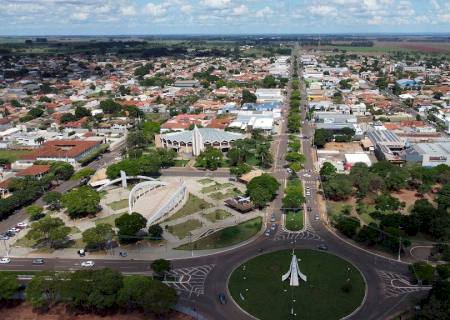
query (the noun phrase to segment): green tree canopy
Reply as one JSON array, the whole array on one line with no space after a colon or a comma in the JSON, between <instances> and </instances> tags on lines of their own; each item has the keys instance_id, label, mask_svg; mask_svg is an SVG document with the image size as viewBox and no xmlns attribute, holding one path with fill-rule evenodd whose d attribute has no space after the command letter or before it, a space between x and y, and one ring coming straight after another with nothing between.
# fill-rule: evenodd
<instances>
[{"instance_id":1,"label":"green tree canopy","mask_svg":"<svg viewBox=\"0 0 450 320\"><path fill-rule=\"evenodd\" d=\"M88 215L97 213L99 209L100 197L99 193L95 190L88 186L81 186L80 188L74 189L63 195L62 200L62 205L67 208L67 211L70 217L73 219L84 217Z\"/></svg>"},{"instance_id":2,"label":"green tree canopy","mask_svg":"<svg viewBox=\"0 0 450 320\"><path fill-rule=\"evenodd\" d=\"M86 230L82 233L82 238L84 243L86 243L87 247L92 248L104 248L109 241L111 241L115 234L115 232L110 224L99 224L94 227Z\"/></svg>"},{"instance_id":3,"label":"green tree canopy","mask_svg":"<svg viewBox=\"0 0 450 320\"><path fill-rule=\"evenodd\" d=\"M132 213L123 215L115 220L115 226L119 229L118 233L119 239L122 243L132 243L137 241L139 239L135 238L135 237L138 232L146 227L147 221L143 216L138 213L134 212Z\"/></svg>"}]
</instances>

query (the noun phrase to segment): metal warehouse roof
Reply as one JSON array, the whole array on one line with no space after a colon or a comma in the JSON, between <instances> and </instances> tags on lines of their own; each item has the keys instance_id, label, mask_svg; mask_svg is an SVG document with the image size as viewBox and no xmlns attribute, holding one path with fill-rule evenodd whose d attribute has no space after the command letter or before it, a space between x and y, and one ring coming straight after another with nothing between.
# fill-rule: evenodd
<instances>
[{"instance_id":1,"label":"metal warehouse roof","mask_svg":"<svg viewBox=\"0 0 450 320\"><path fill-rule=\"evenodd\" d=\"M228 141L241 139L245 138L243 134L230 132L212 128L198 128L199 131L203 139L203 143L208 143ZM190 131L176 132L164 134L160 135L162 139L188 143L193 141L193 130Z\"/></svg>"}]
</instances>

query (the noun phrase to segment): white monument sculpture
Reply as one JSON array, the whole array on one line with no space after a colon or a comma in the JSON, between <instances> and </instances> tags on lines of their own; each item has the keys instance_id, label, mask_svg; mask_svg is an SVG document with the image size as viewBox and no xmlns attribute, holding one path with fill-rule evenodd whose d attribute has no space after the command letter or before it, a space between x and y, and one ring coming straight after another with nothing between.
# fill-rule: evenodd
<instances>
[{"instance_id":1,"label":"white monument sculpture","mask_svg":"<svg viewBox=\"0 0 450 320\"><path fill-rule=\"evenodd\" d=\"M195 124L193 131L192 150L194 156L198 156L204 149L205 148L203 138L197 126Z\"/></svg>"},{"instance_id":2,"label":"white monument sculpture","mask_svg":"<svg viewBox=\"0 0 450 320\"><path fill-rule=\"evenodd\" d=\"M289 278L290 278L290 286L299 286L299 278L304 281L307 282L307 277L301 272L299 268L297 259L293 249L292 254L292 258L289 271L285 274L282 277L282 281L284 281Z\"/></svg>"}]
</instances>

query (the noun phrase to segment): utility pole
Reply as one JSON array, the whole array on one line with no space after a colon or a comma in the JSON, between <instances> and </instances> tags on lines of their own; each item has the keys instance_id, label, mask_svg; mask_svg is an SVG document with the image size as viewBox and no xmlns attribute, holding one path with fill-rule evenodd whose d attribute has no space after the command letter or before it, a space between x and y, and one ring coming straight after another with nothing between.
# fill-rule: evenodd
<instances>
[{"instance_id":1,"label":"utility pole","mask_svg":"<svg viewBox=\"0 0 450 320\"><path fill-rule=\"evenodd\" d=\"M399 243L398 258L399 263L401 260L401 242L402 244L401 235L399 238Z\"/></svg>"}]
</instances>

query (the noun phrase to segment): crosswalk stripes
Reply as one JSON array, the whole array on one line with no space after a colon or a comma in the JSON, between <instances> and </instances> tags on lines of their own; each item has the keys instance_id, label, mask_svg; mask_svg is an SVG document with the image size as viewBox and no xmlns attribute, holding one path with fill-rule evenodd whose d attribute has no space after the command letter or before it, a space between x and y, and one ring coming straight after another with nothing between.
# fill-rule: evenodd
<instances>
[{"instance_id":1,"label":"crosswalk stripes","mask_svg":"<svg viewBox=\"0 0 450 320\"><path fill-rule=\"evenodd\" d=\"M189 294L189 296L193 295L199 296L204 294L205 286L205 282L208 275L214 267L214 264L206 265L182 268L172 270L167 274L166 279L175 279L172 281L165 281L163 282L172 287L179 292L183 292Z\"/></svg>"},{"instance_id":2,"label":"crosswalk stripes","mask_svg":"<svg viewBox=\"0 0 450 320\"><path fill-rule=\"evenodd\" d=\"M407 277L393 272L389 272L381 270L376 270L376 272L381 281L382 290L385 297L389 298L396 297L413 292L421 291L428 290L432 287L426 286L422 286L412 285Z\"/></svg>"}]
</instances>

